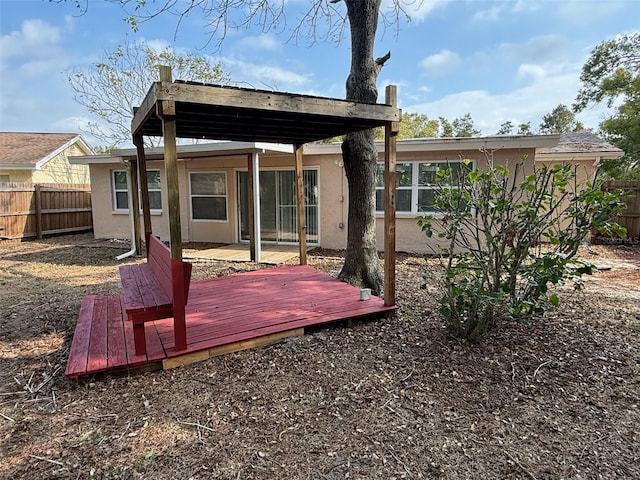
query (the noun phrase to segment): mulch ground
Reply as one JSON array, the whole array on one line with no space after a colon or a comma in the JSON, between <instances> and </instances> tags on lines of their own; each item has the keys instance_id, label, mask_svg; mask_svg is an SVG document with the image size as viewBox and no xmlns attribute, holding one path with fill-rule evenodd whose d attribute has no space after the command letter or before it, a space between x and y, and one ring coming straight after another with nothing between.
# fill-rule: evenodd
<instances>
[{"instance_id":1,"label":"mulch ground","mask_svg":"<svg viewBox=\"0 0 640 480\"><path fill-rule=\"evenodd\" d=\"M468 345L449 336L436 315L437 293L431 285L421 290L422 274L433 266L429 260L403 255L398 258L398 314L395 318L326 327L278 344L219 357L177 369L129 376L96 378L77 385L67 380L63 374L80 304L83 295L119 293L118 263L114 257L128 249L126 242L94 241L88 234L25 242L3 241L0 246L0 477L26 479L79 478L124 479L147 478L240 479L451 478L551 479L640 478L640 247L602 246L583 252L585 257L605 269L587 280L584 292L562 287L560 309L526 323L504 323L479 345ZM255 263L228 264L208 261L194 264L194 279L259 268ZM341 267L340 252L317 251L310 254L310 264L335 276Z\"/></svg>"}]
</instances>

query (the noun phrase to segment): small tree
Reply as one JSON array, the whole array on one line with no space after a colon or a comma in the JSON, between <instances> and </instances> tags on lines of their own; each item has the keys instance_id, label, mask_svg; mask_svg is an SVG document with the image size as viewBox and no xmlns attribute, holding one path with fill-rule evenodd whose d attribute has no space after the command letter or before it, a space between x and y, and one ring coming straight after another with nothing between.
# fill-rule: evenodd
<instances>
[{"instance_id":1,"label":"small tree","mask_svg":"<svg viewBox=\"0 0 640 480\"><path fill-rule=\"evenodd\" d=\"M74 92L74 99L91 113L102 119L104 123L92 122L88 124L89 133L106 144L106 150L131 140L130 126L134 107L139 105L152 83L158 80L158 65L171 65L175 78L210 83L228 83L229 79L219 63L212 62L209 58L189 54L181 55L169 47L156 51L143 42L130 42L126 40L123 45L119 45L111 52L106 53L105 57L96 62L87 70L67 71L67 78ZM146 138L145 141L151 146L160 142Z\"/></svg>"},{"instance_id":2,"label":"small tree","mask_svg":"<svg viewBox=\"0 0 640 480\"><path fill-rule=\"evenodd\" d=\"M614 113L604 120L600 125L601 132L606 139L624 151L626 155L620 159L602 162L601 171L611 178L626 179L640 179L640 31L626 35L619 35L596 46L582 69L580 79L582 84L574 104L574 109L579 112L591 104L603 102L610 107L615 107Z\"/></svg>"},{"instance_id":3,"label":"small tree","mask_svg":"<svg viewBox=\"0 0 640 480\"><path fill-rule=\"evenodd\" d=\"M509 120L504 122L500 125L499 129L496 133L496 135L511 135L514 128L514 125L512 121Z\"/></svg>"},{"instance_id":4,"label":"small tree","mask_svg":"<svg viewBox=\"0 0 640 480\"><path fill-rule=\"evenodd\" d=\"M518 126L518 130L517 134L520 135L533 135L535 134L533 130L532 129L530 121L527 122L523 123L522 123Z\"/></svg>"},{"instance_id":5,"label":"small tree","mask_svg":"<svg viewBox=\"0 0 640 480\"><path fill-rule=\"evenodd\" d=\"M492 156L488 152L486 169L459 171L441 169L437 171L436 209L443 212L441 218L430 216L420 219L419 224L428 237L434 236L444 242L436 247L444 262L444 274L437 280L441 289L440 312L445 322L455 335L475 342L499 320L505 318L520 318L533 314L539 314L560 303L557 295L548 293L549 285L569 282L579 289L581 275L593 273L594 267L576 257L578 249L592 230L623 235L624 231L610 221L622 206L619 193L602 192L597 183L577 184L575 168L568 164L537 168L528 174L524 172L524 159L510 171L507 167L493 164Z\"/></svg>"},{"instance_id":6,"label":"small tree","mask_svg":"<svg viewBox=\"0 0 640 480\"><path fill-rule=\"evenodd\" d=\"M464 116L455 118L452 123L453 133L453 137L472 137L481 135L481 130L477 129L473 120L470 113L466 113Z\"/></svg>"},{"instance_id":7,"label":"small tree","mask_svg":"<svg viewBox=\"0 0 640 480\"><path fill-rule=\"evenodd\" d=\"M585 130L585 126L581 122L576 119L575 113L570 110L563 104L559 104L549 113L543 116L543 118L539 128L542 134L553 134L571 132L579 132Z\"/></svg>"}]
</instances>

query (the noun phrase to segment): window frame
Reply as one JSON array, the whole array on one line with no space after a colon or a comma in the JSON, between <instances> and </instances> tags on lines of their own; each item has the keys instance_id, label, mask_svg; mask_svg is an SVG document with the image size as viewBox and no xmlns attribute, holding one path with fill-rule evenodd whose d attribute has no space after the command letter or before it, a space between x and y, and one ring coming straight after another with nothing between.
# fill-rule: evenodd
<instances>
[{"instance_id":1,"label":"window frame","mask_svg":"<svg viewBox=\"0 0 640 480\"><path fill-rule=\"evenodd\" d=\"M475 168L475 162L469 159L451 160L438 159L434 160L419 160L399 161L396 165L404 165L411 164L411 186L397 186L395 191L406 190L411 190L411 210L398 210L396 200L396 215L401 218L404 217L416 217L426 215L443 215L443 213L436 210L427 210L421 211L418 209L419 205L419 191L434 190L435 184L428 184L422 185L419 183L420 179L420 165L425 164L436 165L436 167L442 165L463 164L467 161L470 169ZM384 174L384 162L377 162L378 172ZM381 190L383 194L382 198L384 198L384 181L382 186L376 185L376 192ZM384 210L378 210L376 207L376 215L380 216L384 216Z\"/></svg>"},{"instance_id":2,"label":"window frame","mask_svg":"<svg viewBox=\"0 0 640 480\"><path fill-rule=\"evenodd\" d=\"M128 193L129 189L129 172L125 169L116 169L110 171L111 182L112 208L113 212L120 213L129 212L129 206L126 208L119 208L117 204L117 193L127 192L127 203L129 199ZM160 169L147 169L147 179L150 172L157 172L158 176L159 188L151 188L147 185L149 193L154 192L158 192L160 195L160 208L150 208L150 213L157 214L161 214L163 210L162 209L162 173ZM127 184L126 190L120 189L116 189L116 180L115 182L116 173L124 173ZM140 209L142 212L141 188L138 184L138 194Z\"/></svg>"},{"instance_id":3,"label":"window frame","mask_svg":"<svg viewBox=\"0 0 640 480\"><path fill-rule=\"evenodd\" d=\"M205 170L201 171L189 171L189 210L190 220L193 222L204 222L227 223L229 222L229 193L227 172L219 170ZM193 205L193 197L208 198L224 198L225 202L225 219L194 218ZM192 188L192 176L199 174L222 174L224 177L225 194L223 195L218 194L214 195L194 194Z\"/></svg>"}]
</instances>

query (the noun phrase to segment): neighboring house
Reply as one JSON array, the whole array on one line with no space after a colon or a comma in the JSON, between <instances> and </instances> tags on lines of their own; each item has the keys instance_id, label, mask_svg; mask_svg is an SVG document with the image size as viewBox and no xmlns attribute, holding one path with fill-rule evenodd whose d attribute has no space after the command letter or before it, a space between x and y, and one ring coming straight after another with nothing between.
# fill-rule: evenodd
<instances>
[{"instance_id":1,"label":"neighboring house","mask_svg":"<svg viewBox=\"0 0 640 480\"><path fill-rule=\"evenodd\" d=\"M553 164L558 163L571 163L577 167L577 176L579 182L594 180L600 160L618 159L624 155L624 151L603 140L595 134L590 132L580 132L578 133L565 133L561 134L557 146L539 149L536 155L536 161Z\"/></svg>"},{"instance_id":2,"label":"neighboring house","mask_svg":"<svg viewBox=\"0 0 640 480\"><path fill-rule=\"evenodd\" d=\"M178 146L178 168L181 199L181 224L183 241L232 243L248 241L248 191L247 178L248 164L257 154L259 167L261 237L263 242L292 243L297 242L294 160L292 146L243 142L222 142L207 144ZM396 194L396 243L398 251L427 252L427 240L416 223L417 217L433 211L434 175L438 166L447 163L454 168L466 158L479 168L485 167L489 151L495 164L513 164L524 159L530 172L535 162L576 162L592 178L599 158L617 158L619 151L598 139L597 146L584 155L593 143L586 142L579 152L562 151L555 155L551 150L562 147L562 135L537 135L533 136L502 136L461 138L411 139L397 141L397 168L398 186ZM307 243L332 249L346 249L347 230L348 187L343 168L340 144L306 144L303 157ZM97 238L130 238L130 227L128 203L128 162L136 156L135 149L115 150L109 155L84 156L70 159L71 163L89 165L91 172L94 233ZM146 151L153 231L166 240L169 235L166 184L161 148ZM381 249L383 244L382 179L379 173L377 196L377 239ZM384 160L384 144L377 144L380 162Z\"/></svg>"},{"instance_id":3,"label":"neighboring house","mask_svg":"<svg viewBox=\"0 0 640 480\"><path fill-rule=\"evenodd\" d=\"M69 156L93 155L94 151L84 140L80 135L73 133L40 133L0 132L0 182L50 183L71 184L90 184L89 168L85 165L71 165L68 160Z\"/></svg>"}]
</instances>

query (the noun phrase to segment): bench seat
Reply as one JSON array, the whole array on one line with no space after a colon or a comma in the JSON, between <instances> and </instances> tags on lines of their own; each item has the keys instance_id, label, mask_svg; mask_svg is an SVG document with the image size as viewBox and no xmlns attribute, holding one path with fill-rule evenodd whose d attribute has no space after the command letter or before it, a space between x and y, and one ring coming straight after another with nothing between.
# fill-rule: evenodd
<instances>
[{"instance_id":1,"label":"bench seat","mask_svg":"<svg viewBox=\"0 0 640 480\"><path fill-rule=\"evenodd\" d=\"M120 266L119 269L122 287L121 302L127 315L127 319L133 323L136 354L146 354L146 344L144 322L174 317L174 286L173 271L182 272L183 278L181 283L184 287L183 297L185 306L187 302L192 268L192 264L181 260L172 260L169 248L155 236L151 235L147 244L148 257L146 263Z\"/></svg>"}]
</instances>

